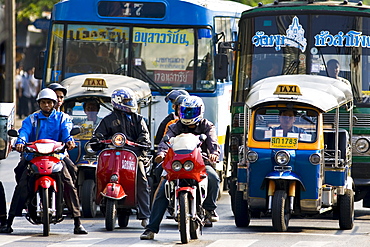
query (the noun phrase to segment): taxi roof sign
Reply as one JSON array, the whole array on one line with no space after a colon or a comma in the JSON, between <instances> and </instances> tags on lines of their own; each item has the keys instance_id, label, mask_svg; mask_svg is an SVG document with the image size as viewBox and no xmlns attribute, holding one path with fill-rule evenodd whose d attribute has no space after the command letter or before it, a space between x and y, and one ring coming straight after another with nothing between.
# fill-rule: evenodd
<instances>
[{"instance_id":1,"label":"taxi roof sign","mask_svg":"<svg viewBox=\"0 0 370 247\"><path fill-rule=\"evenodd\" d=\"M298 85L293 85L279 84L279 86L278 84L274 93L274 95L302 95L300 91L300 89Z\"/></svg>"},{"instance_id":2,"label":"taxi roof sign","mask_svg":"<svg viewBox=\"0 0 370 247\"><path fill-rule=\"evenodd\" d=\"M95 87L104 88L108 88L106 83L105 79L101 78L86 78L83 83L82 87Z\"/></svg>"}]
</instances>

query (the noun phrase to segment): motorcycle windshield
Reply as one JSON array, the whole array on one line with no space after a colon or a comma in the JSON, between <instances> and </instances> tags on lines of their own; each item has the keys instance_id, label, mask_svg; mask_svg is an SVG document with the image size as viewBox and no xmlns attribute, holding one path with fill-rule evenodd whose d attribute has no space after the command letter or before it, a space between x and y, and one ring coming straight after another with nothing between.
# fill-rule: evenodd
<instances>
[{"instance_id":1,"label":"motorcycle windshield","mask_svg":"<svg viewBox=\"0 0 370 247\"><path fill-rule=\"evenodd\" d=\"M176 153L187 153L192 152L195 148L196 150L197 146L199 143L200 142L198 137L192 134L188 133L184 133L170 139L170 142L172 146L173 151Z\"/></svg>"}]
</instances>

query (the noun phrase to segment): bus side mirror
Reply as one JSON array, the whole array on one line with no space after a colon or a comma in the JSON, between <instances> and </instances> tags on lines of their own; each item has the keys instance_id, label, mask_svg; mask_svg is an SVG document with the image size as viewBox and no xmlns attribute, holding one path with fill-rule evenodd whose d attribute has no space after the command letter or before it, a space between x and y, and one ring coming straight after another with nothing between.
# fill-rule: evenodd
<instances>
[{"instance_id":1,"label":"bus side mirror","mask_svg":"<svg viewBox=\"0 0 370 247\"><path fill-rule=\"evenodd\" d=\"M45 54L44 50L39 53L39 55L35 62L35 66L34 77L37 79L42 79L44 71Z\"/></svg>"},{"instance_id":2,"label":"bus side mirror","mask_svg":"<svg viewBox=\"0 0 370 247\"><path fill-rule=\"evenodd\" d=\"M215 79L218 80L218 79L222 80L227 78L229 73L228 68L228 58L226 54L216 54L215 57L215 62L214 71Z\"/></svg>"}]
</instances>

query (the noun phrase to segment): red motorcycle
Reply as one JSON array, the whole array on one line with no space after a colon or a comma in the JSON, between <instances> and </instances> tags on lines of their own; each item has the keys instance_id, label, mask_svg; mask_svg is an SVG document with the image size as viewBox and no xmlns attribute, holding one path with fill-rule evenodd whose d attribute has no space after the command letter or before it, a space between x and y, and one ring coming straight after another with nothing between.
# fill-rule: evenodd
<instances>
[{"instance_id":1,"label":"red motorcycle","mask_svg":"<svg viewBox=\"0 0 370 247\"><path fill-rule=\"evenodd\" d=\"M108 145L114 145L101 151L98 158L98 163L96 171L97 188L96 197L96 201L105 217L105 225L107 231L112 231L115 227L117 219L118 217L118 225L121 227L126 227L129 221L129 217L132 209L137 209L137 196L136 183L138 164L138 158L134 152L126 148L127 145L148 148L148 147L128 140L124 134L120 133L116 133L110 140L99 140L99 142ZM151 163L152 156L147 156L144 165L146 167ZM102 137L97 136L101 139Z\"/></svg>"},{"instance_id":2,"label":"red motorcycle","mask_svg":"<svg viewBox=\"0 0 370 247\"><path fill-rule=\"evenodd\" d=\"M61 176L63 165L62 161L66 148L65 143L56 141L49 139L41 139L27 144L25 144L25 153L33 154L33 158L31 159L27 168L33 184L29 185L33 190L28 203L27 204L27 213L25 217L30 223L38 225L43 224L43 236L49 236L50 230L50 224L55 224L61 222L63 219L63 189ZM18 137L18 131L14 130L9 130L7 135L14 137ZM79 128L73 128L70 134L75 135L79 133Z\"/></svg>"},{"instance_id":3,"label":"red motorcycle","mask_svg":"<svg viewBox=\"0 0 370 247\"><path fill-rule=\"evenodd\" d=\"M205 210L201 206L207 195L208 178L204 161L205 156L202 153L200 147L207 137L203 134L198 137L189 133L185 134L181 134L169 140L167 136L164 137L164 141L170 147L162 165L167 174L167 181L165 187L165 193L169 203L168 210L173 218L177 221L180 233L181 241L184 244L189 242L189 239L198 239L199 234L204 224L205 218Z\"/></svg>"}]
</instances>

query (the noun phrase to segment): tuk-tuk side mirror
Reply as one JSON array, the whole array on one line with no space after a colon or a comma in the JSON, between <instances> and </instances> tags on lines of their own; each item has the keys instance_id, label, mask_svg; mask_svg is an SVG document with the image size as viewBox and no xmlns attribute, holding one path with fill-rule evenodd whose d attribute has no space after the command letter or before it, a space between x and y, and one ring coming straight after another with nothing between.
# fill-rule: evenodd
<instances>
[{"instance_id":1,"label":"tuk-tuk side mirror","mask_svg":"<svg viewBox=\"0 0 370 247\"><path fill-rule=\"evenodd\" d=\"M19 134L17 130L13 129L9 129L11 130L8 130L8 135L12 137L18 137Z\"/></svg>"},{"instance_id":2,"label":"tuk-tuk side mirror","mask_svg":"<svg viewBox=\"0 0 370 247\"><path fill-rule=\"evenodd\" d=\"M72 136L74 136L80 133L81 133L81 128L79 126L75 126L71 129L70 134Z\"/></svg>"},{"instance_id":3,"label":"tuk-tuk side mirror","mask_svg":"<svg viewBox=\"0 0 370 247\"><path fill-rule=\"evenodd\" d=\"M216 54L215 57L215 62L214 71L215 79L218 80L218 79L222 80L227 78L229 73L228 68L228 58L226 54Z\"/></svg>"},{"instance_id":4,"label":"tuk-tuk side mirror","mask_svg":"<svg viewBox=\"0 0 370 247\"><path fill-rule=\"evenodd\" d=\"M44 72L45 53L44 51L41 51L35 62L35 66L34 77L37 79L42 79Z\"/></svg>"}]
</instances>

